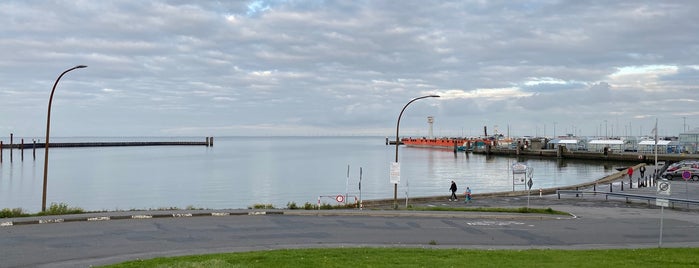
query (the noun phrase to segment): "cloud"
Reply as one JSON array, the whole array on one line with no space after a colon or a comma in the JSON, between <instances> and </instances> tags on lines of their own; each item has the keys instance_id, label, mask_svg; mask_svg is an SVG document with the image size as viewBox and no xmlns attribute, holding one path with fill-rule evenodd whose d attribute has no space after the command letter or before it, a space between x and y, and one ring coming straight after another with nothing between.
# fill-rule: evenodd
<instances>
[{"instance_id":1,"label":"cloud","mask_svg":"<svg viewBox=\"0 0 699 268\"><path fill-rule=\"evenodd\" d=\"M426 116L435 115L436 127L443 135L457 135L489 125L508 126L514 135L552 134L552 125L591 136L597 134L603 120L647 128L657 116L669 134L683 130L684 118L690 126L699 124L692 107L699 99L699 45L699 25L693 23L699 4L682 1L645 2L629 1L600 2L560 1L400 1L319 2L315 1L240 1L202 2L157 0L153 1L4 1L0 3L0 117L0 128L29 136L42 134L43 127L38 123L44 114L49 91L60 72L80 63L90 66L64 75L56 92L52 127L59 136L131 135L283 135L354 134L389 135L401 108L414 97L436 93L443 97L413 103L402 121L406 134L424 133ZM104 125L97 129L81 122Z\"/></svg>"}]
</instances>

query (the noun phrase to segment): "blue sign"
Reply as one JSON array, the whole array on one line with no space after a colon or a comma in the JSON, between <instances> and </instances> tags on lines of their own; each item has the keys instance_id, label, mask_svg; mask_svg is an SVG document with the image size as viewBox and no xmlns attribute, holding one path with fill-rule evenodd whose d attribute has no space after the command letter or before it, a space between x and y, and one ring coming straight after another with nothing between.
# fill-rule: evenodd
<instances>
[{"instance_id":1,"label":"blue sign","mask_svg":"<svg viewBox=\"0 0 699 268\"><path fill-rule=\"evenodd\" d=\"M691 177L691 172L689 171L685 171L687 170L683 171L682 176L682 178L686 181L690 179Z\"/></svg>"}]
</instances>

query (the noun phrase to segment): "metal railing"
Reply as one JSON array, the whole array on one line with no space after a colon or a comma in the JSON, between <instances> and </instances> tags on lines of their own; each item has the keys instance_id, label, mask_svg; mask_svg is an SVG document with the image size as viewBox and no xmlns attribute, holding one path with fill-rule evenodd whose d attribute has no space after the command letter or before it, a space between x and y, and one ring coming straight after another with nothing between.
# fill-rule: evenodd
<instances>
[{"instance_id":1,"label":"metal railing","mask_svg":"<svg viewBox=\"0 0 699 268\"><path fill-rule=\"evenodd\" d=\"M668 196L667 197L651 195L646 195L632 194L613 192L592 191L572 190L557 190L556 193L559 199L561 198L561 194L576 194L576 196L582 196L586 194L599 195L605 195L605 200L609 200L609 196L616 197L621 197L625 198L628 203L630 199L645 200L647 201L650 206L651 201L658 199L663 199L668 200L673 208L676 203L686 204L699 205L699 200L695 200L679 198L675 198Z\"/></svg>"}]
</instances>

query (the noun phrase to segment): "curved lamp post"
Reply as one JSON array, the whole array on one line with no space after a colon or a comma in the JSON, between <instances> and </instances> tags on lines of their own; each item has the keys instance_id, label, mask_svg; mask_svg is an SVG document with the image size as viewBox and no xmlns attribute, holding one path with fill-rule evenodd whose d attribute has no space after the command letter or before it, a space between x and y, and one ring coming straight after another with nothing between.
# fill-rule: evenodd
<instances>
[{"instance_id":1,"label":"curved lamp post","mask_svg":"<svg viewBox=\"0 0 699 268\"><path fill-rule=\"evenodd\" d=\"M54 84L51 92L49 101L48 105L47 122L46 128L45 147L45 153L43 177L43 183L42 206L42 212L46 211L46 200L47 184L48 164L49 156L48 158L49 152L49 141L50 121L51 109L52 101L56 87L58 83L62 76L71 71L80 68L86 68L86 65L79 65L66 70L59 75Z\"/></svg>"},{"instance_id":2,"label":"curved lamp post","mask_svg":"<svg viewBox=\"0 0 699 268\"><path fill-rule=\"evenodd\" d=\"M427 96L418 97L413 99L406 104L401 111L398 118L397 123L396 130L395 151L395 163L398 163L398 148L400 143L399 136L399 131L400 121L403 113L408 106L409 105L415 101L426 98L434 98L441 97L438 95L425 95ZM397 209L398 205L397 200L397 183L394 183L394 209Z\"/></svg>"}]
</instances>

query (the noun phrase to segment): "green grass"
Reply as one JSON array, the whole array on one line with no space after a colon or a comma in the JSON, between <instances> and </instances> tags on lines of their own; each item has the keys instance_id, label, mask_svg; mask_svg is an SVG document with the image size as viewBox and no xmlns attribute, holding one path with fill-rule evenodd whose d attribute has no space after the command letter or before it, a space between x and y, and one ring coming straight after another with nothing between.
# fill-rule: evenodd
<instances>
[{"instance_id":1,"label":"green grass","mask_svg":"<svg viewBox=\"0 0 699 268\"><path fill-rule=\"evenodd\" d=\"M279 250L188 256L169 258L159 258L126 262L104 267L515 267L519 268L534 267L612 267L616 268L629 267L699 267L699 248L672 248L593 250L474 250L452 249L388 248L334 248L332 249L301 249Z\"/></svg>"}]
</instances>

